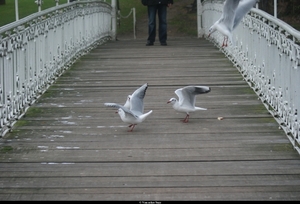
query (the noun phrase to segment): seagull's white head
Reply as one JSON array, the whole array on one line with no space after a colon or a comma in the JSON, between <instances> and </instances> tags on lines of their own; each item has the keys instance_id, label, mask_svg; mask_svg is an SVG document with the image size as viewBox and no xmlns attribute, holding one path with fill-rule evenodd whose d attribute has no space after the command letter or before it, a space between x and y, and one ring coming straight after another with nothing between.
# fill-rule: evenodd
<instances>
[{"instance_id":1,"label":"seagull's white head","mask_svg":"<svg viewBox=\"0 0 300 204\"><path fill-rule=\"evenodd\" d=\"M121 119L123 120L124 117L125 119L125 112L120 108L119 108L117 113L118 113Z\"/></svg>"},{"instance_id":2,"label":"seagull's white head","mask_svg":"<svg viewBox=\"0 0 300 204\"><path fill-rule=\"evenodd\" d=\"M170 100L166 103L170 104L168 103L174 104L178 101L177 100L176 98L173 98L169 99Z\"/></svg>"},{"instance_id":3,"label":"seagull's white head","mask_svg":"<svg viewBox=\"0 0 300 204\"><path fill-rule=\"evenodd\" d=\"M131 95L128 95L127 97L126 104L125 102L124 107L128 108L129 110L131 108L130 103Z\"/></svg>"}]
</instances>

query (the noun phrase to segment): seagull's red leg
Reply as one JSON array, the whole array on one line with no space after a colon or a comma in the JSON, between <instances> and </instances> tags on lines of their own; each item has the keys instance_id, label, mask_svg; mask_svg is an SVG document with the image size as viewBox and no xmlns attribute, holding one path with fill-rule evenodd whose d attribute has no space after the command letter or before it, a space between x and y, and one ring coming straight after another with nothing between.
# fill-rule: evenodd
<instances>
[{"instance_id":1,"label":"seagull's red leg","mask_svg":"<svg viewBox=\"0 0 300 204\"><path fill-rule=\"evenodd\" d=\"M187 118L187 116L182 120L180 121L185 122L186 118Z\"/></svg>"},{"instance_id":2,"label":"seagull's red leg","mask_svg":"<svg viewBox=\"0 0 300 204\"><path fill-rule=\"evenodd\" d=\"M189 120L189 114L185 115L187 116L182 120L182 122L187 123Z\"/></svg>"},{"instance_id":3,"label":"seagull's red leg","mask_svg":"<svg viewBox=\"0 0 300 204\"><path fill-rule=\"evenodd\" d=\"M132 128L129 130L128 131L128 132L132 132L136 124L132 124L128 126Z\"/></svg>"},{"instance_id":4,"label":"seagull's red leg","mask_svg":"<svg viewBox=\"0 0 300 204\"><path fill-rule=\"evenodd\" d=\"M227 46L228 38L227 36L224 36L224 38L223 42L222 47L227 47L228 45Z\"/></svg>"},{"instance_id":5,"label":"seagull's red leg","mask_svg":"<svg viewBox=\"0 0 300 204\"><path fill-rule=\"evenodd\" d=\"M225 37L224 37L222 45L223 48L225 44Z\"/></svg>"},{"instance_id":6,"label":"seagull's red leg","mask_svg":"<svg viewBox=\"0 0 300 204\"><path fill-rule=\"evenodd\" d=\"M189 122L189 115L188 113L185 121L185 123L187 123Z\"/></svg>"}]
</instances>

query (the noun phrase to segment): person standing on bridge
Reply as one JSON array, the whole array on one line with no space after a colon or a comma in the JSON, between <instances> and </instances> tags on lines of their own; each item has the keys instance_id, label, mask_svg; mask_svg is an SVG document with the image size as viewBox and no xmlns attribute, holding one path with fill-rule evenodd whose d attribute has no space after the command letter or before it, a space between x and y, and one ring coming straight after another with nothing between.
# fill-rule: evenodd
<instances>
[{"instance_id":1,"label":"person standing on bridge","mask_svg":"<svg viewBox=\"0 0 300 204\"><path fill-rule=\"evenodd\" d=\"M156 13L158 14L159 22L159 30L158 28L160 45L165 46L167 45L167 7L171 7L173 3L173 0L142 0L142 4L146 6L147 6L148 14L148 36L146 46L150 46L154 45L155 40L156 36Z\"/></svg>"}]
</instances>

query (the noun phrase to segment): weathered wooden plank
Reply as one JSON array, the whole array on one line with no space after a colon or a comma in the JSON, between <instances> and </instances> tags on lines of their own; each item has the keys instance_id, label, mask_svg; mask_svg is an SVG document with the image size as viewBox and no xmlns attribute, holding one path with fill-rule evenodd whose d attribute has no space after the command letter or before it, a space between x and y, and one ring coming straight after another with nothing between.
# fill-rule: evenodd
<instances>
[{"instance_id":1,"label":"weathered wooden plank","mask_svg":"<svg viewBox=\"0 0 300 204\"><path fill-rule=\"evenodd\" d=\"M120 188L76 188L76 187L65 189L67 188L47 189L42 188L34 189L18 189L18 191L10 190L6 191L5 194L0 194L0 199L3 200L60 200L65 200L76 201L83 200L106 201L151 201L159 204L162 201L184 201L219 200L230 200L259 201L263 200L268 201L281 201L293 200L295 201L300 200L296 189L288 186L284 188L275 186L273 187L263 187L259 186L249 187L234 187L230 186L226 187L216 187L184 188L130 188L126 187ZM33 194L30 192L36 192Z\"/></svg>"},{"instance_id":2,"label":"weathered wooden plank","mask_svg":"<svg viewBox=\"0 0 300 204\"><path fill-rule=\"evenodd\" d=\"M299 175L289 175L285 176L281 175L253 175L241 176L237 175L227 176L164 176L164 181L162 182L160 176L126 177L125 175L121 177L93 177L87 176L77 177L79 176L71 177L63 176L63 178L59 177L23 177L15 179L16 178L2 178L2 184L9 188L15 188L16 185L19 188L45 188L45 184L47 184L46 188L72 188L75 182L77 183L76 188L119 188L124 187L133 188L173 188L185 186L186 188L199 187L216 187L214 186L222 187L231 186L240 187L244 187L246 182L248 187L259 186L299 186Z\"/></svg>"},{"instance_id":3,"label":"weathered wooden plank","mask_svg":"<svg viewBox=\"0 0 300 204\"><path fill-rule=\"evenodd\" d=\"M32 174L37 174L34 176L56 176L58 175L67 177L70 176L88 176L111 177L128 177L161 176L162 181L164 180L164 176L183 176L183 177L203 175L210 176L222 176L229 175L233 176L238 175L281 175L286 178L287 175L299 175L300 171L298 167L299 161L295 158L288 160L289 159L275 160L257 160L253 161L231 160L229 158L225 161L219 161L215 160L207 161L156 161L158 162L150 161L138 161L100 162L81 162L77 163L59 162L55 162L53 156L53 161L44 163L38 162L26 162L25 158L23 162L15 163L1 163L1 174L11 175L15 174L15 178L23 177L23 171L26 176L29 172ZM286 182L290 182L287 179Z\"/></svg>"}]
</instances>

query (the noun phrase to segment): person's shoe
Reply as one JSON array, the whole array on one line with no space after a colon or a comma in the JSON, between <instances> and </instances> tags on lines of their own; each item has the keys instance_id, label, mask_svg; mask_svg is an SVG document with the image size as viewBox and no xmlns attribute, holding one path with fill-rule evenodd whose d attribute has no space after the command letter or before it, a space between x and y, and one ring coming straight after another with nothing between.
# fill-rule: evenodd
<instances>
[{"instance_id":1,"label":"person's shoe","mask_svg":"<svg viewBox=\"0 0 300 204\"><path fill-rule=\"evenodd\" d=\"M164 42L160 44L163 46L167 46L167 44L168 43Z\"/></svg>"},{"instance_id":2,"label":"person's shoe","mask_svg":"<svg viewBox=\"0 0 300 204\"><path fill-rule=\"evenodd\" d=\"M152 42L148 42L147 41L146 46L151 46L155 44Z\"/></svg>"}]
</instances>

